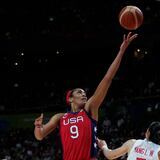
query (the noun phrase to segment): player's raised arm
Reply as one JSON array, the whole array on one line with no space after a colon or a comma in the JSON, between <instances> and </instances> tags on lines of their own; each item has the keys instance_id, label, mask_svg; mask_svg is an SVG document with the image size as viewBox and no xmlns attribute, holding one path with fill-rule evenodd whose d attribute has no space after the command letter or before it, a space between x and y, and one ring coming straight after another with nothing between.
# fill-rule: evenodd
<instances>
[{"instance_id":1,"label":"player's raised arm","mask_svg":"<svg viewBox=\"0 0 160 160\"><path fill-rule=\"evenodd\" d=\"M103 78L96 89L93 95L88 101L86 104L85 109L89 111L92 111L90 112L96 115L93 115L93 118L97 119L97 112L99 107L104 99L113 79L119 67L123 56L125 51L130 43L131 42L137 37L137 34L133 34L133 36L131 32L129 32L127 36L125 35L124 35L122 44L121 45L118 53L116 57L110 66L108 70Z\"/></svg>"}]
</instances>

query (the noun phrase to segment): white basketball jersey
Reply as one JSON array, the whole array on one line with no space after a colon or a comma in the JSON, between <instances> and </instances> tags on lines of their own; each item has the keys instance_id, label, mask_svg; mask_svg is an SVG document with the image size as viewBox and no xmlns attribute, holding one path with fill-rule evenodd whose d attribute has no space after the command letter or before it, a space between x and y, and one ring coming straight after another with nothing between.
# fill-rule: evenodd
<instances>
[{"instance_id":1,"label":"white basketball jersey","mask_svg":"<svg viewBox=\"0 0 160 160\"><path fill-rule=\"evenodd\" d=\"M159 160L158 157L158 153L160 150L160 145L158 145L149 141L146 139L142 140L136 140L136 141L133 146L128 155L128 156L127 160Z\"/></svg>"}]
</instances>

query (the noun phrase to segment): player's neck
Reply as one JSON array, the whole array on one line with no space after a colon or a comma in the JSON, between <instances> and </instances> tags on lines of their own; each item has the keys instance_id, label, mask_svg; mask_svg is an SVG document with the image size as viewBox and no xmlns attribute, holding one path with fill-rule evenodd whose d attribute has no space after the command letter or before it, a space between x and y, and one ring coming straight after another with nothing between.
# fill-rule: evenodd
<instances>
[{"instance_id":1,"label":"player's neck","mask_svg":"<svg viewBox=\"0 0 160 160\"><path fill-rule=\"evenodd\" d=\"M82 109L77 106L72 106L71 111L74 112L78 112Z\"/></svg>"}]
</instances>

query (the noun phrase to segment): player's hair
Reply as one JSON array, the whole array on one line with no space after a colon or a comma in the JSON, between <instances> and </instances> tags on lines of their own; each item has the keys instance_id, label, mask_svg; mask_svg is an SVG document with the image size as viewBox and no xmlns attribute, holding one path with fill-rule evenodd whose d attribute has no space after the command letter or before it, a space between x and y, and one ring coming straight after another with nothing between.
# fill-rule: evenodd
<instances>
[{"instance_id":1,"label":"player's hair","mask_svg":"<svg viewBox=\"0 0 160 160\"><path fill-rule=\"evenodd\" d=\"M149 125L148 129L150 133L149 140L152 141L152 142L160 145L160 122L156 121L154 122L153 122Z\"/></svg>"},{"instance_id":2,"label":"player's hair","mask_svg":"<svg viewBox=\"0 0 160 160\"><path fill-rule=\"evenodd\" d=\"M77 90L77 89L81 89L80 88L77 88L67 91L66 96L66 101L67 105L71 105L70 104L69 98L73 96L73 92Z\"/></svg>"}]
</instances>

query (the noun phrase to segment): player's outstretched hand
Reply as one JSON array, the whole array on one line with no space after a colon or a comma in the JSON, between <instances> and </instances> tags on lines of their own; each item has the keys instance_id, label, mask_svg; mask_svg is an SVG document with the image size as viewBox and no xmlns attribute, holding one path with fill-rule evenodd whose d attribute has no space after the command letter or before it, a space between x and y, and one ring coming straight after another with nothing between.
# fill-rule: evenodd
<instances>
[{"instance_id":1,"label":"player's outstretched hand","mask_svg":"<svg viewBox=\"0 0 160 160\"><path fill-rule=\"evenodd\" d=\"M120 47L120 50L124 52L129 45L138 35L139 34L132 34L132 32L129 32L127 36L124 34L123 39L123 41Z\"/></svg>"}]
</instances>

